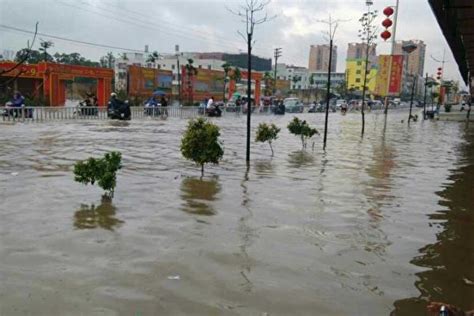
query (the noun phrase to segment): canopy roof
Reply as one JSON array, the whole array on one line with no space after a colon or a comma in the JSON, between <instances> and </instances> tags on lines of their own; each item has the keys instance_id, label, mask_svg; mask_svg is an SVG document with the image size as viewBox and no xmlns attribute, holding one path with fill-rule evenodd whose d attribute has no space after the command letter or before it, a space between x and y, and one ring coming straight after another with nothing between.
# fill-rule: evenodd
<instances>
[{"instance_id":1,"label":"canopy roof","mask_svg":"<svg viewBox=\"0 0 474 316\"><path fill-rule=\"evenodd\" d=\"M428 0L441 28L457 62L462 76L466 84L470 84L470 77L472 76L474 68L474 0Z\"/></svg>"}]
</instances>

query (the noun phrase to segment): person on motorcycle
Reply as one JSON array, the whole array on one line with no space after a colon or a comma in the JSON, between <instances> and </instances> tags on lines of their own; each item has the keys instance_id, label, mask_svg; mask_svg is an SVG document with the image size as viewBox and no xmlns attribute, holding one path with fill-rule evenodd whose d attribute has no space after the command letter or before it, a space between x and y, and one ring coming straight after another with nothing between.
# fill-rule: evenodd
<instances>
[{"instance_id":1,"label":"person on motorcycle","mask_svg":"<svg viewBox=\"0 0 474 316\"><path fill-rule=\"evenodd\" d=\"M208 109L206 110L211 110L214 106L213 107L214 102L214 98L211 96L208 101L207 104L206 108Z\"/></svg>"},{"instance_id":2,"label":"person on motorcycle","mask_svg":"<svg viewBox=\"0 0 474 316\"><path fill-rule=\"evenodd\" d=\"M9 106L14 107L20 107L24 106L24 103L25 99L21 94L19 91L15 91L15 92Z\"/></svg>"},{"instance_id":3,"label":"person on motorcycle","mask_svg":"<svg viewBox=\"0 0 474 316\"><path fill-rule=\"evenodd\" d=\"M112 92L108 104L108 110L112 109L113 110L117 109L120 105L121 102L117 99L117 96L115 92Z\"/></svg>"}]
</instances>

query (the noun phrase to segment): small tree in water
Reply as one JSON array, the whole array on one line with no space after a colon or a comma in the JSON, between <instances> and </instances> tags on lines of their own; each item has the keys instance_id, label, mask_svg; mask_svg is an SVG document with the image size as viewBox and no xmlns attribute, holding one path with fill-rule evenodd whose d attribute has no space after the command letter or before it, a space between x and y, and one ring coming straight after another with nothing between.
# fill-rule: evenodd
<instances>
[{"instance_id":1,"label":"small tree in water","mask_svg":"<svg viewBox=\"0 0 474 316\"><path fill-rule=\"evenodd\" d=\"M304 120L301 120L296 117L294 117L294 118L287 126L289 131L293 134L301 137L302 144L302 148L305 149L307 145L307 140L311 138L316 134L320 134L319 133L316 128L311 128L308 123Z\"/></svg>"},{"instance_id":2,"label":"small tree in water","mask_svg":"<svg viewBox=\"0 0 474 316\"><path fill-rule=\"evenodd\" d=\"M110 153L106 153L103 158L94 158L92 157L86 160L77 162L74 166L74 180L86 185L89 184L94 185L96 181L102 189L106 191L105 196L112 198L114 194L114 190L116 186L116 173L122 167L121 162L121 152L112 152Z\"/></svg>"},{"instance_id":3,"label":"small tree in water","mask_svg":"<svg viewBox=\"0 0 474 316\"><path fill-rule=\"evenodd\" d=\"M273 156L274 152L272 146L272 141L276 140L278 137L278 133L280 132L280 128L279 128L274 124L259 123L258 127L257 129L255 142L268 142Z\"/></svg>"},{"instance_id":4,"label":"small tree in water","mask_svg":"<svg viewBox=\"0 0 474 316\"><path fill-rule=\"evenodd\" d=\"M204 176L204 164L209 163L218 164L220 159L222 159L224 152L219 141L220 131L218 126L201 118L190 121L181 141L181 153L186 159L191 160L201 166L201 176Z\"/></svg>"}]
</instances>

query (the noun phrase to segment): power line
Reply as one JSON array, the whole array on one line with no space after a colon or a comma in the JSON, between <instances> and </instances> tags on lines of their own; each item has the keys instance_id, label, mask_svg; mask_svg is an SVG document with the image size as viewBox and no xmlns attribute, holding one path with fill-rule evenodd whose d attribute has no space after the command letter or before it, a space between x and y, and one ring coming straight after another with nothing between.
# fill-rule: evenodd
<instances>
[{"instance_id":1,"label":"power line","mask_svg":"<svg viewBox=\"0 0 474 316\"><path fill-rule=\"evenodd\" d=\"M133 49L115 46L95 43L78 40L70 39L63 37L60 36L43 33L38 32L37 34L44 37L65 41L82 44L91 46L95 46L104 48L113 49L132 52L137 52L142 53L145 51L141 50ZM18 32L30 34L34 34L34 32L27 30L23 29L0 24L0 27L6 29L13 30Z\"/></svg>"},{"instance_id":2,"label":"power line","mask_svg":"<svg viewBox=\"0 0 474 316\"><path fill-rule=\"evenodd\" d=\"M220 41L218 42L222 42L222 41L230 43L231 45L235 45L235 43L227 38L219 35L207 32L200 30L198 31L193 28L182 25L174 24L168 20L166 23L159 24L151 22L156 18L152 16L143 14L139 12L127 9L124 9L118 6L111 3L106 7L100 6L96 4L92 5L93 4L85 2L80 0L80 4L82 4L108 12L110 12L110 7L114 7L116 12L119 14L127 16L132 19L141 18L147 18L151 20L151 21L147 21L147 24L152 24L156 25L161 28L170 29L174 31L179 31L186 30L197 35L202 37L203 34L214 37ZM174 26L174 29L168 26Z\"/></svg>"},{"instance_id":3,"label":"power line","mask_svg":"<svg viewBox=\"0 0 474 316\"><path fill-rule=\"evenodd\" d=\"M226 44L221 40L214 39L199 35L192 35L194 36L187 35L171 28L167 27L163 25L156 24L158 27L151 26L150 24L155 24L150 22L141 22L128 18L117 17L117 15L111 14L106 14L71 4L59 1L57 3L91 13L123 23L129 25L134 25L143 28L147 30L154 29L159 31L163 31L164 29L168 29L168 32L174 34L168 34L163 32L160 34L171 38L175 38L170 35L172 35L190 40L195 40L210 43L216 44L220 46L225 46L233 50L239 48L233 45L236 43Z\"/></svg>"}]
</instances>

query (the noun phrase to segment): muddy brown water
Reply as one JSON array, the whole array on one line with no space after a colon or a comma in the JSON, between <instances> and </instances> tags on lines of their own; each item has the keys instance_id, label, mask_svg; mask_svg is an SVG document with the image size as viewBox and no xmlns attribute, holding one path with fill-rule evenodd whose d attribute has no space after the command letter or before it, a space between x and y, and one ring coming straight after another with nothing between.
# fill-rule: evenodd
<instances>
[{"instance_id":1,"label":"muddy brown water","mask_svg":"<svg viewBox=\"0 0 474 316\"><path fill-rule=\"evenodd\" d=\"M394 113L385 121L383 115L368 114L365 138L360 139L360 116L331 114L327 153L321 150L321 137L315 137L315 148L301 151L299 140L288 133L285 127L292 116L255 116L252 123L271 121L282 128L281 137L274 143L275 155L272 159L267 144L253 144L250 168L245 165L245 117L228 117L213 120L221 127L225 154L220 166L207 166L205 178L200 179L200 169L180 156L179 141L187 121L178 119L133 121L126 123L105 121L33 123L1 125L0 164L0 315L390 315L423 315L428 300L438 300L474 310L474 128L451 122L417 122L407 127L405 113ZM124 165L118 176L118 185L113 202L102 200L100 188L81 185L73 181L72 166L75 161L116 149L123 153ZM323 127L323 114L302 114L304 118L319 128Z\"/></svg>"}]
</instances>

